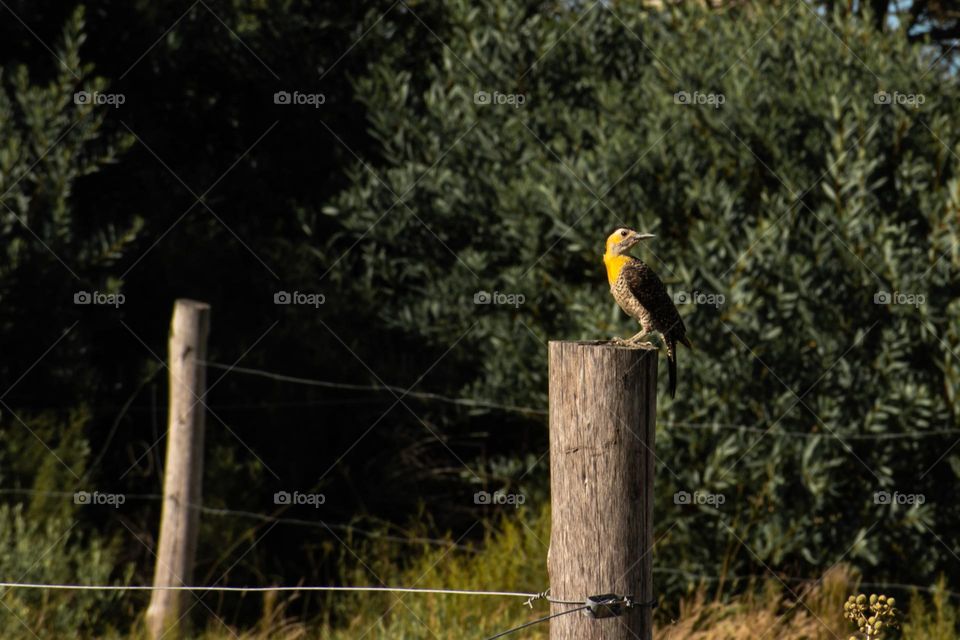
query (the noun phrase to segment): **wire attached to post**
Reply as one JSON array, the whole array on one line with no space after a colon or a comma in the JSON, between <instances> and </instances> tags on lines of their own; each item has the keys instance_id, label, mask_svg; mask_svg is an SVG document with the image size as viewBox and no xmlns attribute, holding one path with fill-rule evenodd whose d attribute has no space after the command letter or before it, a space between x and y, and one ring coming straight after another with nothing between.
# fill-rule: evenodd
<instances>
[{"instance_id":1,"label":"wire attached to post","mask_svg":"<svg viewBox=\"0 0 960 640\"><path fill-rule=\"evenodd\" d=\"M547 599L550 592L550 588L547 588L546 590L533 595L525 601L524 605L532 609L533 607L533 603L538 600L543 599Z\"/></svg>"},{"instance_id":2,"label":"wire attached to post","mask_svg":"<svg viewBox=\"0 0 960 640\"><path fill-rule=\"evenodd\" d=\"M615 594L603 594L599 595L589 596L586 600L585 604L587 608L586 614L593 618L601 618L618 617L623 613L623 609L630 609L640 607L648 607L652 609L656 609L657 603L656 598L644 603L635 602L632 596L622 596Z\"/></svg>"},{"instance_id":3,"label":"wire attached to post","mask_svg":"<svg viewBox=\"0 0 960 640\"><path fill-rule=\"evenodd\" d=\"M543 599L552 604L575 605L586 604L580 601L571 601L554 599L549 597L551 589L547 588L546 590L532 595L525 601L525 605L532 609L535 601Z\"/></svg>"}]
</instances>

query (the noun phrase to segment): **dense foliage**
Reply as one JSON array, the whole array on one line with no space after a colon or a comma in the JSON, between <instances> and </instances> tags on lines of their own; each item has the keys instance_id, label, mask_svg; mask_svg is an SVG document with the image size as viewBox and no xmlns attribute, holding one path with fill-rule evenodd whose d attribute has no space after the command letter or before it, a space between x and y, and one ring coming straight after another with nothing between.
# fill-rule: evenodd
<instances>
[{"instance_id":1,"label":"dense foliage","mask_svg":"<svg viewBox=\"0 0 960 640\"><path fill-rule=\"evenodd\" d=\"M440 352L459 339L457 371L477 372L464 386L470 393L520 404L544 401L544 340L629 334L629 323L612 310L597 259L606 230L621 223L657 233L644 254L677 291L701 303L681 307L697 350L681 353L682 385L676 402L662 400L657 505L662 523L657 564L690 571L750 573L765 565L807 574L844 558L880 572L924 582L939 568L959 513L948 495L956 477L956 426L958 295L956 240L960 194L956 170L958 87L923 51L854 21L830 23L805 5L724 12L645 13L622 7L552 17L506 5L479 9L455 3L433 21L448 25L441 56L421 74L406 73L403 62L382 61L358 84L386 163L374 164L330 209L358 245L328 277L338 291L347 288L396 328ZM520 307L472 305L473 291L494 290L526 296ZM719 509L674 504L674 491L721 493L726 501ZM875 504L876 491L925 495L926 504ZM477 91L523 96L522 104L477 103ZM336 237L320 255L318 270L333 261L343 240Z\"/></svg>"}]
</instances>

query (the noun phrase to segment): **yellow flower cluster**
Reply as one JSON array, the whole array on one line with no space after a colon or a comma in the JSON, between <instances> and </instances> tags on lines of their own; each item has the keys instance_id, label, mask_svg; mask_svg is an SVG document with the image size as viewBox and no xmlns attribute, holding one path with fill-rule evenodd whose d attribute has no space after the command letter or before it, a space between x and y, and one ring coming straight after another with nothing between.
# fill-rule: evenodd
<instances>
[{"instance_id":1,"label":"yellow flower cluster","mask_svg":"<svg viewBox=\"0 0 960 640\"><path fill-rule=\"evenodd\" d=\"M868 599L863 593L856 596L851 595L844 604L844 616L858 626L860 632L869 640L881 639L886 629L898 627L897 617L898 611L895 607L896 602L894 598L888 598L884 595L871 594ZM851 636L849 640L857 640L856 636Z\"/></svg>"}]
</instances>

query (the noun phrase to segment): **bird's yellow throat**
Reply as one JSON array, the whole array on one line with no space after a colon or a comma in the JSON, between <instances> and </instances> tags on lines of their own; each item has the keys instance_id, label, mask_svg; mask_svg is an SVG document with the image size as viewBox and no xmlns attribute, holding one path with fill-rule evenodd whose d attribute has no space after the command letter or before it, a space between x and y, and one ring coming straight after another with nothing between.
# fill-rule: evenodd
<instances>
[{"instance_id":1,"label":"bird's yellow throat","mask_svg":"<svg viewBox=\"0 0 960 640\"><path fill-rule=\"evenodd\" d=\"M606 267L609 284L614 284L619 276L621 271L626 264L631 260L630 256L624 255L615 255L609 252L604 254L603 260Z\"/></svg>"}]
</instances>

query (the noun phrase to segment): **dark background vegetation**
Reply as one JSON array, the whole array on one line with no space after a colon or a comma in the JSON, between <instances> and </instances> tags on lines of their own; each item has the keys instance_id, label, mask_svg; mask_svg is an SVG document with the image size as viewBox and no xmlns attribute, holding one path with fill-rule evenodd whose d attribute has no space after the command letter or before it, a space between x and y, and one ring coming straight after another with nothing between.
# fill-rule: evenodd
<instances>
[{"instance_id":1,"label":"dark background vegetation","mask_svg":"<svg viewBox=\"0 0 960 640\"><path fill-rule=\"evenodd\" d=\"M0 243L0 481L4 490L4 577L148 583L152 571L166 420L165 342L174 298L193 297L213 305L210 361L306 378L488 401L477 406L388 391L326 388L211 368L204 494L206 505L386 532L478 541L499 519L526 516L475 506L472 493L483 488L524 492L533 511L547 502L546 341L628 335L633 327L612 305L598 258L606 231L620 223L656 233L646 257L674 291L722 294L725 304L681 307L696 350L680 352L680 393L660 403L657 566L726 578L766 572L814 578L842 559L876 580L929 585L940 572L959 578L960 511L953 494L960 467L958 251L960 104L954 66L960 14L954 3L744 2L651 9L631 2L357 3L276 1L106 2L6 2L0 10ZM327 531L240 518L204 518L197 583L322 584L339 580L337 540ZM129 597L108 624L103 599L77 595L63 629L125 627L143 603ZM134 495L122 509L77 508L66 495L85 488ZM278 490L322 491L328 499L321 511L273 505ZM720 510L674 505L675 490L720 492L728 498ZM75 291L123 291L121 308L74 305ZM73 524L58 566L31 566L38 552ZM274 305L280 290L324 293L321 308ZM120 108L73 104L80 89L124 94ZM524 294L519 308L472 304L480 290ZM322 107L274 104L276 91L325 94ZM877 505L878 490L925 494L924 505ZM476 104L477 91L525 95L522 107ZM679 91L724 95L722 107L675 104ZM873 304L882 290L924 295L920 306ZM691 582L681 574L658 575L660 593L679 593ZM924 97L923 105L876 103L879 91ZM259 613L209 597L241 624Z\"/></svg>"}]
</instances>

